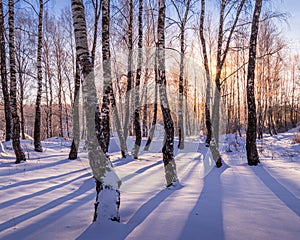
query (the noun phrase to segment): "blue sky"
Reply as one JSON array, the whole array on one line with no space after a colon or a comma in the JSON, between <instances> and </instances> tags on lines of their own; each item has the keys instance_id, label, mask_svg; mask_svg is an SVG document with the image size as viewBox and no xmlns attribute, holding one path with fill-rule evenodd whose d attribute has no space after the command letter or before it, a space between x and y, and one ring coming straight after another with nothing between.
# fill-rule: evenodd
<instances>
[{"instance_id":1,"label":"blue sky","mask_svg":"<svg viewBox=\"0 0 300 240\"><path fill-rule=\"evenodd\" d=\"M55 6L55 8L60 10L61 9L65 7L65 6L69 4L70 6L71 4L71 0L54 0L53 6L54 4Z\"/></svg>"},{"instance_id":2,"label":"blue sky","mask_svg":"<svg viewBox=\"0 0 300 240\"><path fill-rule=\"evenodd\" d=\"M291 40L293 44L296 44L300 49L300 4L299 0L277 0L278 2L277 7L278 5L278 10L289 12L289 25L285 24L281 25L283 26L283 31L285 34L287 38Z\"/></svg>"},{"instance_id":3,"label":"blue sky","mask_svg":"<svg viewBox=\"0 0 300 240\"><path fill-rule=\"evenodd\" d=\"M288 20L289 24L284 23L280 24L283 33L287 38L292 45L300 50L300 1L298 0L272 0L273 2L273 6L274 10L278 10L284 12L288 12L289 16ZM71 0L54 0L54 2L49 4L51 8L53 6L57 13L60 13L60 10L64 7L69 4L71 4Z\"/></svg>"}]
</instances>

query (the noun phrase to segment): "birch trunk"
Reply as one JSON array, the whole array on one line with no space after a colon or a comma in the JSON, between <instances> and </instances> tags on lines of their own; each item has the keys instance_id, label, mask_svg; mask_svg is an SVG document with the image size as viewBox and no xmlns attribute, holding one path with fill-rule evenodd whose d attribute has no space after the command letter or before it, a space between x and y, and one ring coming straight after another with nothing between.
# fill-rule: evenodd
<instances>
[{"instance_id":1,"label":"birch trunk","mask_svg":"<svg viewBox=\"0 0 300 240\"><path fill-rule=\"evenodd\" d=\"M259 159L256 144L256 108L254 91L255 81L255 72L256 56L257 38L259 26L259 19L261 11L262 5L262 0L256 0L252 23L250 40L249 47L249 60L248 64L247 87L247 94L248 116L248 126L246 136L246 145L248 165L256 165L260 162Z\"/></svg>"},{"instance_id":2,"label":"birch trunk","mask_svg":"<svg viewBox=\"0 0 300 240\"><path fill-rule=\"evenodd\" d=\"M180 68L179 83L178 88L179 92L178 111L178 131L179 137L178 148L180 149L184 149L184 134L185 136L184 129L183 108L183 104L184 84L184 69L185 49L185 32L186 24L188 20L188 15L189 13L191 0L188 0L186 4L187 4L185 10L183 18L180 17L180 14L178 10L178 13L179 19L182 19L180 23ZM176 4L178 4L172 1L177 11L177 9Z\"/></svg>"},{"instance_id":3,"label":"birch trunk","mask_svg":"<svg viewBox=\"0 0 300 240\"><path fill-rule=\"evenodd\" d=\"M212 153L217 166L219 167L222 165L219 152L218 151L216 145L211 144L212 136L212 130L211 115L210 110L211 112L211 81L207 52L206 47L206 43L203 32L204 28L205 6L205 0L201 0L201 7L200 28L200 37L202 48L203 55L204 59L205 74L206 80L206 89L205 110L205 120L207 132L206 142L206 146L209 147Z\"/></svg>"},{"instance_id":4,"label":"birch trunk","mask_svg":"<svg viewBox=\"0 0 300 240\"><path fill-rule=\"evenodd\" d=\"M19 61L18 65L19 67L19 88L20 88L19 92L19 96L20 112L21 122L20 120L21 128L21 135L22 139L26 139L25 136L25 125L24 108L24 82L22 70L21 64Z\"/></svg>"},{"instance_id":5,"label":"birch trunk","mask_svg":"<svg viewBox=\"0 0 300 240\"><path fill-rule=\"evenodd\" d=\"M40 10L39 10L38 31L38 39L37 60L37 93L35 111L34 133L34 150L38 152L42 152L43 151L40 137L41 133L41 111L40 104L41 106L42 85L42 47L43 37L42 33L43 17L43 9L44 5L43 0L39 0L39 4Z\"/></svg>"},{"instance_id":6,"label":"birch trunk","mask_svg":"<svg viewBox=\"0 0 300 240\"><path fill-rule=\"evenodd\" d=\"M82 0L72 0L72 8L74 28L76 48L76 52L83 79L83 83L82 87L83 93L83 102L85 110L87 135L88 153L89 162L93 171L94 176L96 180L96 187L97 195L100 193L100 202L96 201L95 206L94 222L97 218L97 210L99 206L100 218L104 220L120 221L119 213L120 195L119 189L121 182L114 172L110 162L98 146L95 129L95 112L97 104L97 100L94 76L94 68L91 56L89 55L87 37L87 33L84 6ZM105 81L108 82L110 77L109 50L109 31L110 7L109 9L110 1L108 0L102 0L102 27L103 35L108 35L103 44L103 73ZM104 203L101 199L105 199Z\"/></svg>"},{"instance_id":7,"label":"birch trunk","mask_svg":"<svg viewBox=\"0 0 300 240\"><path fill-rule=\"evenodd\" d=\"M140 122L140 84L142 71L143 53L142 51L143 49L143 0L139 0L139 5L138 26L138 49L137 70L136 76L135 93L135 101L134 122L134 127L136 139L133 151L133 155L135 159L138 159L138 155L141 143L142 137Z\"/></svg>"},{"instance_id":8,"label":"birch trunk","mask_svg":"<svg viewBox=\"0 0 300 240\"><path fill-rule=\"evenodd\" d=\"M205 121L207 133L206 140L206 146L209 148L212 137L212 128L210 112L211 100L211 82L210 73L207 54L206 43L204 35L204 30L205 10L205 0L201 0L201 6L200 25L199 30L201 43L204 62L205 74L206 84L206 88L205 109Z\"/></svg>"},{"instance_id":9,"label":"birch trunk","mask_svg":"<svg viewBox=\"0 0 300 240\"><path fill-rule=\"evenodd\" d=\"M126 158L128 154L127 145L124 136L124 132L122 129L121 122L120 120L118 111L116 102L115 97L113 90L112 83L111 84L111 95L110 93L112 111L114 123L117 131L118 136L120 143L121 152L122 158Z\"/></svg>"},{"instance_id":10,"label":"birch trunk","mask_svg":"<svg viewBox=\"0 0 300 240\"><path fill-rule=\"evenodd\" d=\"M49 37L47 34L45 36L44 47L45 77L45 81L46 81L45 85L46 89L47 111L47 138L52 137L53 133L52 128L52 123L53 109L52 111L53 105L53 98L52 75L51 68L50 51L51 53ZM47 16L45 19L45 25L46 33L51 24Z\"/></svg>"},{"instance_id":11,"label":"birch trunk","mask_svg":"<svg viewBox=\"0 0 300 240\"><path fill-rule=\"evenodd\" d=\"M62 93L63 89L62 84L62 76L61 61L60 50L61 52L60 43L60 38L57 39L56 54L57 73L58 85L58 106L59 124L59 135L60 137L64 137L63 120L63 115L62 98Z\"/></svg>"},{"instance_id":12,"label":"birch trunk","mask_svg":"<svg viewBox=\"0 0 300 240\"><path fill-rule=\"evenodd\" d=\"M128 134L129 129L130 113L130 106L131 94L133 78L132 69L132 64L133 44L133 0L129 0L129 17L128 36L128 53L127 80L127 87L125 103L125 111L124 130L124 136L126 142Z\"/></svg>"},{"instance_id":13,"label":"birch trunk","mask_svg":"<svg viewBox=\"0 0 300 240\"><path fill-rule=\"evenodd\" d=\"M77 159L78 154L78 150L80 139L80 133L79 114L79 103L80 83L80 72L78 59L76 57L76 61L75 80L74 99L73 108L73 138L71 147L69 155L69 159L73 160L76 159Z\"/></svg>"},{"instance_id":14,"label":"birch trunk","mask_svg":"<svg viewBox=\"0 0 300 240\"><path fill-rule=\"evenodd\" d=\"M110 140L110 116L109 118L110 110L110 106L111 84L111 73L110 50L110 38L109 40L110 34L110 14L109 10L110 0L106 0L104 4L102 1L102 50L103 72L103 95L101 113L100 119L101 121L101 140L100 145L103 152L107 154Z\"/></svg>"},{"instance_id":15,"label":"birch trunk","mask_svg":"<svg viewBox=\"0 0 300 240\"><path fill-rule=\"evenodd\" d=\"M165 133L165 141L162 149L164 166L165 170L165 175L167 186L171 186L175 184L178 180L175 161L174 156L174 126L170 111L168 99L166 89L165 54L165 11L166 9L165 0L159 0L158 26L157 28L158 44L157 50L158 52L158 82L161 108L163 116L164 125Z\"/></svg>"},{"instance_id":16,"label":"birch trunk","mask_svg":"<svg viewBox=\"0 0 300 240\"><path fill-rule=\"evenodd\" d=\"M153 117L151 126L146 144L144 148L144 151L148 151L151 144L152 140L154 136L155 129L157 121L158 102L158 57L157 55L158 51L156 48L155 55L155 64L154 68L155 76L155 85L154 89L155 93L154 100L154 104Z\"/></svg>"},{"instance_id":17,"label":"birch trunk","mask_svg":"<svg viewBox=\"0 0 300 240\"><path fill-rule=\"evenodd\" d=\"M1 68L0 66L1 74L1 79L2 89L4 101L5 124L5 130L6 128L5 135L5 141L10 141L12 136L12 122L11 115L10 98L9 93L7 76L6 61L5 40L5 32L4 21L3 8L3 4L2 0L0 0L0 52Z\"/></svg>"},{"instance_id":18,"label":"birch trunk","mask_svg":"<svg viewBox=\"0 0 300 240\"><path fill-rule=\"evenodd\" d=\"M146 68L145 76L145 80L143 88L144 96L143 112L142 127L142 137L147 137L148 135L148 128L147 124L148 124L147 120L148 116L148 106L147 102L148 94L148 88L147 84L148 80L147 81L148 73L148 69ZM146 65L147 67L147 64Z\"/></svg>"},{"instance_id":19,"label":"birch trunk","mask_svg":"<svg viewBox=\"0 0 300 240\"><path fill-rule=\"evenodd\" d=\"M18 114L17 101L17 95L16 72L16 65L15 38L14 15L14 0L9 0L9 16L8 20L9 28L9 45L10 67L10 91L11 109L11 113L13 126L12 135L12 143L15 154L16 155L16 159L15 163L21 163L22 161L26 161L26 157L20 143L20 123Z\"/></svg>"}]
</instances>

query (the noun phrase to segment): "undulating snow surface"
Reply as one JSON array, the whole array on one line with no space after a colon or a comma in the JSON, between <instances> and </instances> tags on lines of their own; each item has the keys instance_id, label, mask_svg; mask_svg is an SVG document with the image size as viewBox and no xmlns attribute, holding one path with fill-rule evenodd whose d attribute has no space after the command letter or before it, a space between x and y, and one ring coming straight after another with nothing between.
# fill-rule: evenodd
<instances>
[{"instance_id":1,"label":"undulating snow surface","mask_svg":"<svg viewBox=\"0 0 300 240\"><path fill-rule=\"evenodd\" d=\"M68 160L69 147L71 142L62 138L53 138L43 141L43 153L33 152L33 143L29 139L22 142L28 161L18 165L14 164L14 155L10 142L3 142L5 152L0 153L0 239L54 240L59 239L105 240L132 239L142 240L179 239L202 239L206 240L219 239L261 239L284 240L300 239L300 145L293 143L294 132L290 132L267 138L258 142L261 164L256 167L249 167L246 163L244 139L229 135L224 138L222 157L225 162L220 169L215 168L202 138L187 138L186 147L183 151L176 150L177 171L181 183L175 188L166 190L161 152L162 139L156 138L149 152L142 152L139 161L132 158L121 159L116 138L111 138L110 158L122 183L121 190L120 223L98 221L92 224L95 196L95 183L88 165L87 154L81 145L79 160ZM133 145L133 139L128 139L129 150Z\"/></svg>"}]
</instances>

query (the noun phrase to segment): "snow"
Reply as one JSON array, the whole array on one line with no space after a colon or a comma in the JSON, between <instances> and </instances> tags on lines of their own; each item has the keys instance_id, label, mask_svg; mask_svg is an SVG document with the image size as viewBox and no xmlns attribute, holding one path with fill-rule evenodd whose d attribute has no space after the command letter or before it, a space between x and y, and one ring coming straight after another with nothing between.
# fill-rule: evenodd
<instances>
[{"instance_id":1,"label":"snow","mask_svg":"<svg viewBox=\"0 0 300 240\"><path fill-rule=\"evenodd\" d=\"M5 153L5 150L3 145L1 141L0 142L0 154L3 153Z\"/></svg>"},{"instance_id":2,"label":"snow","mask_svg":"<svg viewBox=\"0 0 300 240\"><path fill-rule=\"evenodd\" d=\"M71 140L60 138L46 139L43 144L44 153L33 152L33 142L29 140L21 140L28 160L21 164L15 165L11 142L3 142L5 153L0 153L0 188L1 192L0 203L0 239L40 239L114 239L231 239L295 239L299 239L300 229L300 145L292 143L295 130L272 137L265 137L262 141L258 141L258 148L261 162L260 166L250 167L246 163L245 140L234 135L228 135L223 138L223 147L222 156L224 163L220 169L216 168L203 140L198 137L186 138L185 150L175 150L177 171L179 180L175 187L166 188L162 158L159 150L162 145L161 138L156 138L148 153L141 150L139 160L134 160L130 155L124 160L120 156L117 137L112 137L109 155L117 176L122 182L121 188L120 223L100 220L92 223L96 193L94 180L88 163L87 152L83 149L84 143L80 144L79 160L69 160L68 156ZM115 174L106 178L115 178ZM132 144L135 139L129 138Z\"/></svg>"}]
</instances>

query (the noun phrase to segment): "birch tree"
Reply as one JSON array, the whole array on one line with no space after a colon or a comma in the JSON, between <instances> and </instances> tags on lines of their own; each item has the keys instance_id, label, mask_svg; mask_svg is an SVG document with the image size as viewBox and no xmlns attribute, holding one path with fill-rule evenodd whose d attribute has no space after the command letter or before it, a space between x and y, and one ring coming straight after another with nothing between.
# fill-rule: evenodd
<instances>
[{"instance_id":1,"label":"birch tree","mask_svg":"<svg viewBox=\"0 0 300 240\"><path fill-rule=\"evenodd\" d=\"M221 82L222 70L223 70L227 55L229 51L231 41L237 25L239 18L244 6L246 0L236 1L230 1L222 0L220 7L217 41L216 64L215 78L214 76L215 83L215 87L213 107L213 112L212 116L208 116L209 112L210 102L206 102L206 125L208 132L208 134L212 133L211 137L208 135L206 142L212 152L213 157L216 162L216 167L221 167L222 165L221 157L218 148L219 142L220 120L220 112L221 90L222 80ZM232 13L233 15L233 21L228 29L224 29L226 23L225 18L236 8L236 12ZM201 14L203 23L205 14L203 10L205 6L205 0L202 0L202 10ZM207 95L210 96L209 89L207 89ZM204 37L201 37L202 41L205 41ZM207 97L206 101L209 101ZM210 132L210 126L212 130ZM212 137L214 141L212 143ZM207 76L207 69L206 74Z\"/></svg>"},{"instance_id":2,"label":"birch tree","mask_svg":"<svg viewBox=\"0 0 300 240\"><path fill-rule=\"evenodd\" d=\"M109 40L110 34L110 0L106 0L105 2L102 2L102 50L103 72L103 92L101 112L100 118L101 122L101 135L100 133L101 138L99 142L102 150L102 151L107 154L110 140L110 116L109 118L110 110L110 105L111 83L111 73L110 50L110 38Z\"/></svg>"},{"instance_id":3,"label":"birch tree","mask_svg":"<svg viewBox=\"0 0 300 240\"><path fill-rule=\"evenodd\" d=\"M73 138L69 154L69 159L73 160L77 159L78 153L78 149L80 140L80 136L79 113L79 98L81 81L80 74L79 63L77 58L76 62L74 82L75 88L74 88L73 111ZM98 27L101 10L101 1L97 0L93 0L92 2L94 14L94 28L92 48L91 55L93 63L93 66L95 63L95 56L97 44L98 32ZM98 140L100 140L101 139L100 134L100 120L99 115L97 110L97 114L95 114L95 119L96 131L98 131L96 135ZM71 41L70 39L71 47L72 49L72 35L70 32Z\"/></svg>"},{"instance_id":4,"label":"birch tree","mask_svg":"<svg viewBox=\"0 0 300 240\"><path fill-rule=\"evenodd\" d=\"M15 37L14 14L14 0L9 0L9 15L8 19L9 31L9 42L10 76L10 94L11 104L12 128L12 143L13 147L16 157L15 163L21 163L22 161L26 161L26 157L20 143L20 123L18 114L17 99L17 95L16 72L16 58L15 41Z\"/></svg>"},{"instance_id":5,"label":"birch tree","mask_svg":"<svg viewBox=\"0 0 300 240\"><path fill-rule=\"evenodd\" d=\"M154 92L153 115L152 120L151 127L149 131L148 138L143 151L148 151L152 141L157 123L158 107L158 63L157 38L156 34L157 34L155 26L157 25L155 19L154 13L156 9L156 6L152 6L151 1L147 1L149 5L145 12L146 18L146 36L145 41L147 45L148 50L155 43L154 66ZM145 101L143 113L143 131L147 131L148 127L146 127L147 121L147 113L148 109L147 98L148 93L147 86L149 81L148 79L151 73L148 68L149 62L149 57L146 60L146 66L144 86L145 90ZM150 54L149 50L146 54ZM149 93L150 96L150 90Z\"/></svg>"},{"instance_id":6,"label":"birch tree","mask_svg":"<svg viewBox=\"0 0 300 240\"><path fill-rule=\"evenodd\" d=\"M79 100L80 84L81 80L80 76L79 61L80 60L76 59L75 82L74 96L73 109L73 138L69 155L69 159L73 160L77 159L78 154L78 150L80 139L80 133L79 114Z\"/></svg>"},{"instance_id":7,"label":"birch tree","mask_svg":"<svg viewBox=\"0 0 300 240\"><path fill-rule=\"evenodd\" d=\"M248 63L247 86L247 94L248 116L248 124L246 136L246 146L248 165L253 166L251 165L256 165L260 162L259 159L256 144L256 107L254 91L255 83L255 74L256 54L257 40L259 25L259 21L262 5L262 0L255 0L255 6L253 16L249 46L249 59Z\"/></svg>"},{"instance_id":8,"label":"birch tree","mask_svg":"<svg viewBox=\"0 0 300 240\"><path fill-rule=\"evenodd\" d=\"M104 153L99 147L95 129L95 113L97 104L97 100L94 76L94 69L93 62L88 50L87 33L84 6L82 0L72 0L72 8L74 29L76 48L76 53L83 81L82 87L83 95L83 102L85 111L86 123L86 129L88 149L88 154L89 162L93 171L93 174L96 180L96 185L97 197L95 207L94 221L96 221L98 216L98 207L100 214L100 218L105 220L120 221L119 213L120 195L119 189L121 182L113 170L110 162ZM110 5L110 0L102 0L102 35L108 34L108 36L103 43L102 47L104 84L110 81L109 35ZM105 199L105 203L98 199L98 197ZM109 119L109 111L106 111L107 115Z\"/></svg>"},{"instance_id":9,"label":"birch tree","mask_svg":"<svg viewBox=\"0 0 300 240\"><path fill-rule=\"evenodd\" d=\"M132 64L133 58L133 30L133 0L129 0L129 20L127 33L128 37L127 43L128 47L128 57L127 62L128 60L127 71L127 87L125 103L125 110L124 131L124 136L126 142L128 134L129 129L130 111L130 104L132 87L133 77L132 68L133 62Z\"/></svg>"},{"instance_id":10,"label":"birch tree","mask_svg":"<svg viewBox=\"0 0 300 240\"><path fill-rule=\"evenodd\" d=\"M39 4L38 25L38 38L37 59L37 93L35 111L34 135L34 150L38 152L42 152L43 151L40 137L41 133L41 108L42 86L42 77L43 79L42 73L43 75L42 68L42 55L43 33L43 16L44 0L39 0Z\"/></svg>"},{"instance_id":11,"label":"birch tree","mask_svg":"<svg viewBox=\"0 0 300 240\"><path fill-rule=\"evenodd\" d=\"M210 144L212 137L212 129L210 117L210 109L211 101L210 103L211 93L211 81L208 57L206 45L206 41L204 35L204 30L205 10L205 0L201 0L201 7L200 24L199 28L200 38L202 48L203 60L205 70L206 86L205 110L205 120L207 132L206 141L207 148Z\"/></svg>"},{"instance_id":12,"label":"birch tree","mask_svg":"<svg viewBox=\"0 0 300 240\"><path fill-rule=\"evenodd\" d=\"M158 81L160 100L160 104L162 112L164 124L165 134L164 144L162 150L164 167L165 171L165 175L167 186L175 185L178 180L177 175L176 166L174 156L174 126L173 121L171 116L169 104L166 89L166 82L165 59L165 15L166 7L165 0L159 0L158 26L157 28L158 44L157 42L158 60Z\"/></svg>"},{"instance_id":13,"label":"birch tree","mask_svg":"<svg viewBox=\"0 0 300 240\"><path fill-rule=\"evenodd\" d=\"M142 133L141 134L140 117L140 93L139 95L140 89L140 83L142 71L143 52L143 47L142 49L143 43L143 0L139 0L139 5L138 26L138 48L137 69L136 75L135 94L135 101L134 122L134 127L136 138L133 153L135 159L137 159L141 143Z\"/></svg>"},{"instance_id":14,"label":"birch tree","mask_svg":"<svg viewBox=\"0 0 300 240\"><path fill-rule=\"evenodd\" d=\"M157 123L158 105L158 54L157 45L156 47L154 59L154 76L155 80L154 85L154 100L153 113L153 117L151 127L150 129L148 138L144 148L144 151L148 151L151 144L152 140L154 136L155 128Z\"/></svg>"},{"instance_id":15,"label":"birch tree","mask_svg":"<svg viewBox=\"0 0 300 240\"><path fill-rule=\"evenodd\" d=\"M33 62L30 56L34 55L35 51L35 46L36 46L35 42L30 40L35 38L31 32L34 33L34 26L32 18L24 11L18 11L18 14L15 20L16 30L15 35L16 57L16 66L18 74L18 83L17 81L18 89L18 100L20 116L21 134L22 139L25 139L25 112L24 112L26 96L26 91L31 82L31 78L27 76L29 76L32 69L31 65Z\"/></svg>"},{"instance_id":16,"label":"birch tree","mask_svg":"<svg viewBox=\"0 0 300 240\"><path fill-rule=\"evenodd\" d=\"M11 140L12 130L12 128L11 121L12 123L11 114L10 99L8 85L7 72L6 65L6 61L5 40L5 32L4 19L3 8L3 4L2 0L0 0L0 52L1 68L0 66L1 74L1 79L2 89L4 100L4 104L5 124L5 130L6 128L5 136L5 140L7 141Z\"/></svg>"},{"instance_id":17,"label":"birch tree","mask_svg":"<svg viewBox=\"0 0 300 240\"><path fill-rule=\"evenodd\" d=\"M54 101L53 92L53 79L51 59L52 46L51 37L52 34L48 34L52 32L54 22L49 18L49 14L46 10L44 25L45 32L44 37L43 46L44 52L43 56L45 72L45 84L46 106L46 125L47 135L46 133L47 138L52 137L53 135L53 99Z\"/></svg>"},{"instance_id":18,"label":"birch tree","mask_svg":"<svg viewBox=\"0 0 300 240\"><path fill-rule=\"evenodd\" d=\"M59 135L60 137L64 137L64 133L63 112L63 107L62 103L63 99L63 69L62 69L64 58L63 39L61 31L61 27L60 25L56 25L53 32L53 36L54 54L54 59L56 67L55 69L56 71L56 77L58 85L57 86L57 93L58 107L59 127Z\"/></svg>"},{"instance_id":19,"label":"birch tree","mask_svg":"<svg viewBox=\"0 0 300 240\"><path fill-rule=\"evenodd\" d=\"M179 3L172 0L172 3L177 13L179 20L178 24L180 29L180 67L179 80L178 89L179 93L178 102L178 133L179 137L178 148L180 149L184 149L184 132L183 111L183 103L184 83L184 71L185 49L185 39L186 25L189 19L189 15L191 3L191 0L183 1L184 6L185 10L183 14L180 13L179 6L178 8Z\"/></svg>"}]
</instances>

